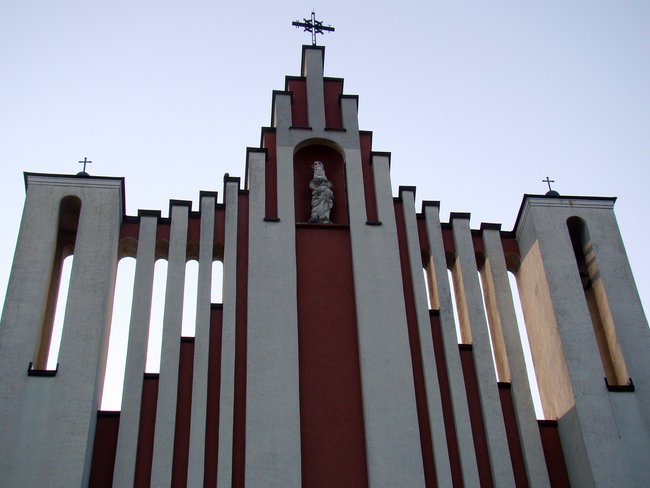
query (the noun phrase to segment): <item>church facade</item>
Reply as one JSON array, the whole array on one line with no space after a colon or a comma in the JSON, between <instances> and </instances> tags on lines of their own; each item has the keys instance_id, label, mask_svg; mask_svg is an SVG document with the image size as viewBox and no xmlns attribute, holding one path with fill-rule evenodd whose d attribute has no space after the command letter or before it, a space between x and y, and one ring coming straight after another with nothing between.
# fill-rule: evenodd
<instances>
[{"instance_id":1,"label":"church facade","mask_svg":"<svg viewBox=\"0 0 650 488\"><path fill-rule=\"evenodd\" d=\"M126 216L123 178L25 173L26 202L0 326L0 469L2 486L181 487L525 487L633 487L650 485L650 333L615 218L615 198L525 194L512 232L490 222L471 229L469 214L455 213L441 220L438 202L425 201L417 212L414 187L400 187L395 198L390 179L390 154L372 151L372 133L358 129L357 97L343 94L343 80L323 76L324 47L303 46L301 76L287 77L285 90L273 92L271 127L262 128L260 148L248 148L245 180L225 175L220 204L216 192L201 192L198 211L189 202L171 200L168 218L153 210ZM125 255L137 259L121 411L98 411L108 347L117 262ZM160 258L168 261L160 373L145 373L155 262ZM62 264L67 255L75 255L57 369L46 367ZM180 337L186 261L199 261L195 338ZM545 419L536 419L514 301L521 301ZM211 271L214 260L223 262L223 303L210 303ZM515 274L518 291L514 296L507 273Z\"/></svg>"}]
</instances>

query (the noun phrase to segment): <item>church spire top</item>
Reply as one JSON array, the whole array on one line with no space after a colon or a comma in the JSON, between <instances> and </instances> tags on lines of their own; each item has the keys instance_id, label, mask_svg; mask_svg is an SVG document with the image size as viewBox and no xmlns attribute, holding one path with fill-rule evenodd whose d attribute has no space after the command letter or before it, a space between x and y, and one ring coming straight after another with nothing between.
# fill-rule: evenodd
<instances>
[{"instance_id":1,"label":"church spire top","mask_svg":"<svg viewBox=\"0 0 650 488\"><path fill-rule=\"evenodd\" d=\"M326 32L334 32L335 28L330 25L324 26L322 21L317 21L315 17L315 13L312 9L311 19L303 18L303 22L297 21L293 21L291 25L298 27L302 27L306 31L310 32L312 36L312 45L317 46L316 37L317 34L323 34Z\"/></svg>"}]
</instances>

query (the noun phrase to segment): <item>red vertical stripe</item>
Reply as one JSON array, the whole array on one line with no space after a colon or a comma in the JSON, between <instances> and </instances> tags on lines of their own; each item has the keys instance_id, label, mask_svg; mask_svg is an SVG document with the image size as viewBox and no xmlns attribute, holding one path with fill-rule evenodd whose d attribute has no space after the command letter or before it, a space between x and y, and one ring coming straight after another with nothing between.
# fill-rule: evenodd
<instances>
[{"instance_id":1,"label":"red vertical stripe","mask_svg":"<svg viewBox=\"0 0 650 488\"><path fill-rule=\"evenodd\" d=\"M307 98L306 79L304 78L287 78L286 87L287 91L292 92L292 104L291 108L292 116L292 127L309 127L308 116Z\"/></svg>"},{"instance_id":2,"label":"red vertical stripe","mask_svg":"<svg viewBox=\"0 0 650 488\"><path fill-rule=\"evenodd\" d=\"M342 129L342 116L340 102L340 97L343 91L343 79L324 79L324 95L326 128L338 129Z\"/></svg>"},{"instance_id":3,"label":"red vertical stripe","mask_svg":"<svg viewBox=\"0 0 650 488\"><path fill-rule=\"evenodd\" d=\"M499 392L504 421L513 470L515 479L516 487L521 488L528 488L528 483L524 458L521 446L514 406L512 398L512 392L510 383L499 383Z\"/></svg>"},{"instance_id":4,"label":"red vertical stripe","mask_svg":"<svg viewBox=\"0 0 650 488\"><path fill-rule=\"evenodd\" d=\"M218 443L219 430L221 370L222 336L222 325L223 309L221 304L213 304L211 308L210 329L210 340L208 373L205 452L204 481L204 487L216 487L217 475Z\"/></svg>"},{"instance_id":5,"label":"red vertical stripe","mask_svg":"<svg viewBox=\"0 0 650 488\"><path fill-rule=\"evenodd\" d=\"M372 133L366 132L360 132L360 142L362 166L362 172L364 187L364 193L366 209L367 219L370 222L377 222L378 218L373 167L371 163L371 155Z\"/></svg>"},{"instance_id":6,"label":"red vertical stripe","mask_svg":"<svg viewBox=\"0 0 650 488\"><path fill-rule=\"evenodd\" d=\"M430 420L428 412L428 406L420 346L420 340L412 281L412 276L409 257L402 202L395 202L394 206L397 228L405 306L406 310L408 332L411 355L418 421L426 487L433 487L437 486L434 457L430 427ZM426 344L425 347L433 347L433 344Z\"/></svg>"},{"instance_id":7,"label":"red vertical stripe","mask_svg":"<svg viewBox=\"0 0 650 488\"><path fill-rule=\"evenodd\" d=\"M97 418L92 461L89 484L89 488L110 488L112 485L120 417L118 412L108 412L98 411Z\"/></svg>"},{"instance_id":8,"label":"red vertical stripe","mask_svg":"<svg viewBox=\"0 0 650 488\"><path fill-rule=\"evenodd\" d=\"M348 228L312 225L296 228L297 281L298 293L300 409L302 476L302 485L312 488L347 487L354 488L367 486L366 458L354 288L350 237Z\"/></svg>"},{"instance_id":9,"label":"red vertical stripe","mask_svg":"<svg viewBox=\"0 0 650 488\"><path fill-rule=\"evenodd\" d=\"M156 412L157 408L158 380L159 382L158 374L145 373L144 377L139 428L134 487L139 488L149 488L151 479L151 475Z\"/></svg>"},{"instance_id":10,"label":"red vertical stripe","mask_svg":"<svg viewBox=\"0 0 650 488\"><path fill-rule=\"evenodd\" d=\"M177 392L176 420L174 440L174 447L171 484L172 488L182 488L186 486L187 481L191 412L192 390L193 360L194 352L194 338L181 338Z\"/></svg>"}]
</instances>

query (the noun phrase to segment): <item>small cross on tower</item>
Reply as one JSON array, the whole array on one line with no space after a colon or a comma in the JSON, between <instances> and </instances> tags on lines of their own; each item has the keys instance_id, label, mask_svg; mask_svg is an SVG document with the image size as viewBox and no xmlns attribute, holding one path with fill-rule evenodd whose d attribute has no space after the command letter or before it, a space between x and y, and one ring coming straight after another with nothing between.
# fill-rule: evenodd
<instances>
[{"instance_id":1,"label":"small cross on tower","mask_svg":"<svg viewBox=\"0 0 650 488\"><path fill-rule=\"evenodd\" d=\"M92 161L87 160L87 157L85 157L83 161L78 161L79 164L83 164L83 171L79 173L77 175L88 176L88 174L86 171L86 165L92 163Z\"/></svg>"},{"instance_id":2,"label":"small cross on tower","mask_svg":"<svg viewBox=\"0 0 650 488\"><path fill-rule=\"evenodd\" d=\"M548 184L549 190L550 191L552 191L551 184L555 182L555 180L550 180L548 176L547 175L546 179L542 180L542 182L546 182Z\"/></svg>"},{"instance_id":3,"label":"small cross on tower","mask_svg":"<svg viewBox=\"0 0 650 488\"><path fill-rule=\"evenodd\" d=\"M298 27L303 27L305 32L306 31L310 32L312 36L312 45L315 46L317 45L316 40L316 34L324 34L325 31L330 32L334 32L335 28L329 25L328 26L324 26L322 21L316 20L314 11L312 11L310 20L303 18L303 22L297 21L293 21L291 25Z\"/></svg>"}]
</instances>

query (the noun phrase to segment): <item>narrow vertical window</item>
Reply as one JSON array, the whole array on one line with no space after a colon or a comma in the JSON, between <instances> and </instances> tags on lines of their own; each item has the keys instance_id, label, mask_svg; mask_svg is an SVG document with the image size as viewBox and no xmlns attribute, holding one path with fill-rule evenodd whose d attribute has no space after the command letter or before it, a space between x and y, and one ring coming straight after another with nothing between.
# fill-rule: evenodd
<instances>
[{"instance_id":1,"label":"narrow vertical window","mask_svg":"<svg viewBox=\"0 0 650 488\"><path fill-rule=\"evenodd\" d=\"M31 367L32 370L56 370L63 330L68 291L71 275L74 249L81 208L81 200L74 196L67 196L60 201L56 241L50 276L49 287L43 320Z\"/></svg>"},{"instance_id":2,"label":"narrow vertical window","mask_svg":"<svg viewBox=\"0 0 650 488\"><path fill-rule=\"evenodd\" d=\"M223 263L220 261L213 261L212 265L211 288L211 303L223 303Z\"/></svg>"},{"instance_id":3,"label":"narrow vertical window","mask_svg":"<svg viewBox=\"0 0 650 488\"><path fill-rule=\"evenodd\" d=\"M520 340L523 350L528 380L537 419L545 419L543 411L536 373L532 357L531 349L519 294L518 285L514 273L509 270L508 276L510 287L512 293Z\"/></svg>"},{"instance_id":4,"label":"narrow vertical window","mask_svg":"<svg viewBox=\"0 0 650 488\"><path fill-rule=\"evenodd\" d=\"M456 284L451 270L448 270L448 280L449 278L452 306L455 326L458 344L462 344L463 340L458 309L458 303L456 293Z\"/></svg>"},{"instance_id":5,"label":"narrow vertical window","mask_svg":"<svg viewBox=\"0 0 650 488\"><path fill-rule=\"evenodd\" d=\"M101 403L101 410L120 410L127 351L129 328L133 295L135 271L135 258L125 257L120 260L118 264L111 322L109 344L107 356Z\"/></svg>"},{"instance_id":6,"label":"narrow vertical window","mask_svg":"<svg viewBox=\"0 0 650 488\"><path fill-rule=\"evenodd\" d=\"M599 269L599 264L586 223L578 217L572 217L567 220L567 224L584 293L585 298L591 319L606 379L609 385L628 385L629 377L622 353L616 335L616 331L607 296Z\"/></svg>"},{"instance_id":7,"label":"narrow vertical window","mask_svg":"<svg viewBox=\"0 0 650 488\"><path fill-rule=\"evenodd\" d=\"M194 337L196 328L196 317L198 286L198 261L194 260L190 260L186 264L184 287L183 309L181 337Z\"/></svg>"},{"instance_id":8,"label":"narrow vertical window","mask_svg":"<svg viewBox=\"0 0 650 488\"><path fill-rule=\"evenodd\" d=\"M507 358L505 358L505 352L504 348L498 348L495 344L495 334L492 329L495 325L493 320L491 321L486 305L488 301L481 274L477 270L479 284L481 292L481 296L483 308L483 312L486 319L489 344L495 372L497 376L497 381L510 381L506 376L505 372L507 369ZM497 356L496 351L497 349L501 350L503 357L499 357L499 361L497 361ZM505 367L501 364L505 362Z\"/></svg>"},{"instance_id":9,"label":"narrow vertical window","mask_svg":"<svg viewBox=\"0 0 650 488\"><path fill-rule=\"evenodd\" d=\"M152 301L149 332L145 371L148 373L158 373L160 370L160 359L162 342L163 320L164 313L167 272L168 262L164 259L158 259L155 264L154 273Z\"/></svg>"}]
</instances>

